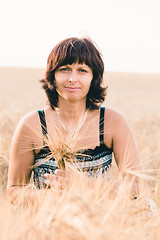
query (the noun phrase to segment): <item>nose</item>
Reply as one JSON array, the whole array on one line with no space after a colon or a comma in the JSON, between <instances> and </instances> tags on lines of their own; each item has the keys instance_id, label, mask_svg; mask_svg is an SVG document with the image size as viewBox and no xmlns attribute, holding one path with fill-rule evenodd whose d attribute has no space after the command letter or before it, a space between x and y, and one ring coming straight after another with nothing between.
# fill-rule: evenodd
<instances>
[{"instance_id":1,"label":"nose","mask_svg":"<svg viewBox=\"0 0 160 240\"><path fill-rule=\"evenodd\" d=\"M72 71L72 72L69 77L69 82L73 83L77 82L77 76L76 72Z\"/></svg>"}]
</instances>

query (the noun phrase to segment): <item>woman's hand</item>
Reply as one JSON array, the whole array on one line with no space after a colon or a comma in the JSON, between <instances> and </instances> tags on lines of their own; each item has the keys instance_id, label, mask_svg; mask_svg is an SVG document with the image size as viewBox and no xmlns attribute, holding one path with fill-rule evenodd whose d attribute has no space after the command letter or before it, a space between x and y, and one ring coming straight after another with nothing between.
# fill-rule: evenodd
<instances>
[{"instance_id":1,"label":"woman's hand","mask_svg":"<svg viewBox=\"0 0 160 240\"><path fill-rule=\"evenodd\" d=\"M67 177L68 173L67 175L65 170L56 169L58 170L55 170L55 174L47 174L49 173L44 174L44 176L46 179L45 184L48 186L46 187L57 188L61 190L64 189L68 181L67 180L68 178Z\"/></svg>"}]
</instances>

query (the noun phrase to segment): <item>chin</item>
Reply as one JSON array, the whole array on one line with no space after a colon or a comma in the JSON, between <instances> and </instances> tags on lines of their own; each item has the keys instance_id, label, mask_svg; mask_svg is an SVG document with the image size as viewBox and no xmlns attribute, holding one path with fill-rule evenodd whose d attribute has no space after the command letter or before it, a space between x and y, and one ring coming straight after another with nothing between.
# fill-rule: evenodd
<instances>
[{"instance_id":1,"label":"chin","mask_svg":"<svg viewBox=\"0 0 160 240\"><path fill-rule=\"evenodd\" d=\"M86 97L72 96L73 97L68 97L65 99L71 102L76 102L84 100L86 101Z\"/></svg>"}]
</instances>

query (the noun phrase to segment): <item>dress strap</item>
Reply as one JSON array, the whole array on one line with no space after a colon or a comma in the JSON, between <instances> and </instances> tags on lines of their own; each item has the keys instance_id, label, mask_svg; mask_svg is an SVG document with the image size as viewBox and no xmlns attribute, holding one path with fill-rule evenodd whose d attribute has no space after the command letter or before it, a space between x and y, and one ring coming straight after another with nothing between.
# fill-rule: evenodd
<instances>
[{"instance_id":1,"label":"dress strap","mask_svg":"<svg viewBox=\"0 0 160 240\"><path fill-rule=\"evenodd\" d=\"M101 107L100 110L100 114L99 129L99 133L100 145L104 144L104 119L105 107Z\"/></svg>"},{"instance_id":2,"label":"dress strap","mask_svg":"<svg viewBox=\"0 0 160 240\"><path fill-rule=\"evenodd\" d=\"M41 124L42 132L43 136L46 136L47 132L47 128L46 123L45 114L44 110L38 110L38 112Z\"/></svg>"}]
</instances>

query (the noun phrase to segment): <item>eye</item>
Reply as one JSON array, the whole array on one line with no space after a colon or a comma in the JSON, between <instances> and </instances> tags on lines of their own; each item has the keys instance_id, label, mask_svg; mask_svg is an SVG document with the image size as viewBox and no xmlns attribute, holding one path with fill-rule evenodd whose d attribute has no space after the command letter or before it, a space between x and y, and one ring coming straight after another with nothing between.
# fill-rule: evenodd
<instances>
[{"instance_id":1,"label":"eye","mask_svg":"<svg viewBox=\"0 0 160 240\"><path fill-rule=\"evenodd\" d=\"M64 72L65 72L69 71L69 68L65 67L63 67L59 69L59 71Z\"/></svg>"},{"instance_id":2,"label":"eye","mask_svg":"<svg viewBox=\"0 0 160 240\"><path fill-rule=\"evenodd\" d=\"M79 69L79 72L83 73L87 73L88 72L84 69Z\"/></svg>"}]
</instances>

